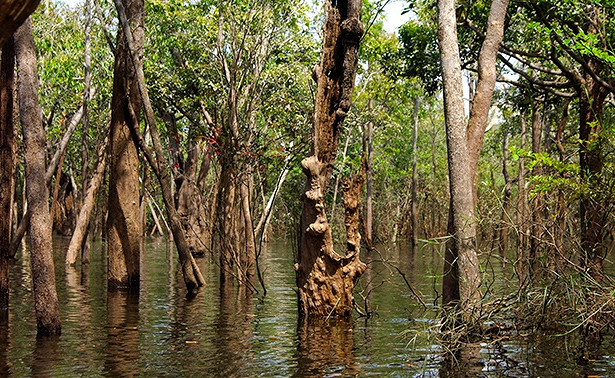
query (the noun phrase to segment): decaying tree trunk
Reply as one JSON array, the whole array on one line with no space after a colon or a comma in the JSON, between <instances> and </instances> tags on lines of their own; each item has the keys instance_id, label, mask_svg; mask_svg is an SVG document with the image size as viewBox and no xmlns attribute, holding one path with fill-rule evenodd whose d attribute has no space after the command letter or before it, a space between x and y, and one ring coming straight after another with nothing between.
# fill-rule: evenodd
<instances>
[{"instance_id":1,"label":"decaying tree trunk","mask_svg":"<svg viewBox=\"0 0 615 378\"><path fill-rule=\"evenodd\" d=\"M303 199L303 208L300 226L299 250L295 266L298 291L299 315L309 317L349 316L353 308L353 291L355 283L367 266L359 260L360 236L358 232L358 210L363 179L363 172L352 180L347 180L344 186L345 194L347 241L347 252L342 256L334 251L331 230L325 212L324 196L330 180L342 123L350 109L358 58L358 51L363 30L360 19L362 0L333 1L325 0L326 14L321 62L315 69L317 84L314 117L313 155L302 161L302 167L307 179Z\"/></svg>"},{"instance_id":2,"label":"decaying tree trunk","mask_svg":"<svg viewBox=\"0 0 615 378\"><path fill-rule=\"evenodd\" d=\"M0 64L0 312L8 311L9 299L9 250L12 231L14 184L16 141L14 126L13 108L14 70L15 59L12 35L3 46Z\"/></svg>"},{"instance_id":3,"label":"decaying tree trunk","mask_svg":"<svg viewBox=\"0 0 615 378\"><path fill-rule=\"evenodd\" d=\"M152 106L146 86L142 63L137 56L137 51L134 47L135 43L126 15L124 6L120 0L114 0L126 42L130 59L134 67L139 91L143 102L147 124L149 125L156 158L152 154L150 150L145 144L138 127L137 117L130 103L128 104L128 111L131 121L127 123L135 143L143 152L149 164L157 178L161 186L163 198L171 229L176 246L186 287L189 294L195 294L199 288L206 283L189 249L175 205L171 188L171 176L168 168L162 165L165 160Z\"/></svg>"},{"instance_id":4,"label":"decaying tree trunk","mask_svg":"<svg viewBox=\"0 0 615 378\"><path fill-rule=\"evenodd\" d=\"M37 66L30 20L28 18L15 34L15 48L18 70L18 89L20 116L25 149L26 183L28 206L31 212L28 236L28 244L31 256L32 276L34 303L37 321L37 331L38 336L53 335L59 335L61 331L60 314L56 290L52 248L52 234L50 213L48 201L49 193L45 179L45 144L46 136L43 128L41 107L38 102L38 85Z\"/></svg>"},{"instance_id":5,"label":"decaying tree trunk","mask_svg":"<svg viewBox=\"0 0 615 378\"><path fill-rule=\"evenodd\" d=\"M5 43L13 34L17 29L28 17L36 9L40 2L40 0L3 0L0 4L0 47L2 47Z\"/></svg>"},{"instance_id":6,"label":"decaying tree trunk","mask_svg":"<svg viewBox=\"0 0 615 378\"><path fill-rule=\"evenodd\" d=\"M133 121L128 113L129 106L137 116L141 109L141 100L134 68L131 59L129 47L126 41L126 31L122 28L118 34L115 57L113 91L111 105L110 164L107 229L108 255L108 286L113 289L138 289L140 281L140 240L142 235L139 214L139 160L137 150L130 133L130 129L139 127L138 123L131 125L127 124ZM144 6L143 0L122 0L132 29L135 50L140 60L143 55L144 30L143 28Z\"/></svg>"}]
</instances>

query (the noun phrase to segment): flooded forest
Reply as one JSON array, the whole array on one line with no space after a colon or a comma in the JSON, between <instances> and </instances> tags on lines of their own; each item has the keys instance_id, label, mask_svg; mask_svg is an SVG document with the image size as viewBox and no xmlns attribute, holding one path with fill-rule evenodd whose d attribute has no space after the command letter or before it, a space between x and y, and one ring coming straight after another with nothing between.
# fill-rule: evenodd
<instances>
[{"instance_id":1,"label":"flooded forest","mask_svg":"<svg viewBox=\"0 0 615 378\"><path fill-rule=\"evenodd\" d=\"M615 5L612 0L55 0L0 0L0 376L17 376L385 376L450 377L615 376Z\"/></svg>"}]
</instances>

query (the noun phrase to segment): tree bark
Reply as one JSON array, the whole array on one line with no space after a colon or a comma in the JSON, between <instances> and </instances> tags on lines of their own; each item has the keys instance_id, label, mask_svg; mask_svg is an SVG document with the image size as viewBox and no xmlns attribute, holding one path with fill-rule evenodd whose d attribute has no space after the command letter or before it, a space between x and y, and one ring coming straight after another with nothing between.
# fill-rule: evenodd
<instances>
[{"instance_id":1,"label":"tree bark","mask_svg":"<svg viewBox=\"0 0 615 378\"><path fill-rule=\"evenodd\" d=\"M327 0L325 4L325 21L321 61L315 70L317 82L314 117L313 155L301 161L306 180L300 229L299 250L295 266L298 291L298 303L300 316L311 317L350 316L353 308L353 291L355 283L367 266L359 260L360 238L358 231L358 205L360 201L360 189L363 179L363 172L354 180L345 184L346 223L348 240L346 253L342 256L334 251L331 230L325 213L324 196L330 180L339 140L339 131L350 107L358 59L358 51L363 29L360 19L362 0L352 0L332 2Z\"/></svg>"},{"instance_id":2,"label":"tree bark","mask_svg":"<svg viewBox=\"0 0 615 378\"><path fill-rule=\"evenodd\" d=\"M71 238L69 246L66 255L66 264L71 265L75 264L79 253L85 245L87 236L87 232L90 222L91 215L95 205L97 193L103 180L106 167L106 157L107 153L108 137L105 138L98 152L98 160L97 165L85 195L81 209L76 222L75 230Z\"/></svg>"},{"instance_id":3,"label":"tree bark","mask_svg":"<svg viewBox=\"0 0 615 378\"><path fill-rule=\"evenodd\" d=\"M37 321L37 336L59 335L61 331L61 326L58 301L56 290L52 248L52 238L51 221L48 201L49 193L45 178L45 144L46 136L43 128L41 107L38 102L38 82L36 58L30 20L28 18L15 34L15 48L18 70L18 88L20 116L24 141L28 206L31 212L30 223L28 234L28 244L30 249L34 303Z\"/></svg>"},{"instance_id":4,"label":"tree bark","mask_svg":"<svg viewBox=\"0 0 615 378\"><path fill-rule=\"evenodd\" d=\"M171 176L167 167L161 165L165 159L152 107L145 82L142 63L137 57L137 51L134 47L134 40L123 5L120 0L115 0L115 4L126 41L129 53L137 78L138 89L142 99L147 123L150 127L150 131L156 155L155 160L139 132L137 118L130 103L127 104L131 122L127 123L137 146L141 149L160 184L164 202L174 240L176 245L186 287L189 295L195 294L200 286L204 285L205 281L198 266L189 250L173 198L171 187Z\"/></svg>"},{"instance_id":5,"label":"tree bark","mask_svg":"<svg viewBox=\"0 0 615 378\"><path fill-rule=\"evenodd\" d=\"M5 0L0 3L0 47L4 46L5 42L10 39L13 34L22 23L27 19L29 15L33 13L39 4L41 0Z\"/></svg>"},{"instance_id":6,"label":"tree bark","mask_svg":"<svg viewBox=\"0 0 615 378\"><path fill-rule=\"evenodd\" d=\"M475 93L470 110L470 116L467 127L467 138L470 167L470 173L472 178L474 198L477 199L477 175L478 161L483 142L485 131L488 125L489 112L493 95L497 75L496 68L497 55L503 38L504 24L509 0L492 0L490 9L485 36L479 55L478 64L478 80Z\"/></svg>"},{"instance_id":7,"label":"tree bark","mask_svg":"<svg viewBox=\"0 0 615 378\"><path fill-rule=\"evenodd\" d=\"M366 243L370 252L373 247L373 171L373 122L371 118L366 126L367 157L366 180L366 204L365 227L365 231ZM374 100L370 98L368 107L370 119L373 115Z\"/></svg>"},{"instance_id":8,"label":"tree bark","mask_svg":"<svg viewBox=\"0 0 615 378\"><path fill-rule=\"evenodd\" d=\"M137 119L133 125L127 125L132 121L128 111L129 106L137 116L142 106L135 72L126 38L126 31L122 28L118 33L115 58L113 91L111 105L110 162L107 230L108 256L108 284L110 289L126 289L137 290L140 282L140 240L142 235L139 214L139 160L136 147L131 138L130 129L139 127ZM144 16L144 0L122 0L126 11L126 16L131 25L135 52L140 60L143 55L144 32L143 28Z\"/></svg>"},{"instance_id":9,"label":"tree bark","mask_svg":"<svg viewBox=\"0 0 615 378\"><path fill-rule=\"evenodd\" d=\"M502 171L505 183L502 201L502 211L500 219L500 224L497 237L498 243L498 250L503 262L506 263L506 254L507 250L510 213L511 182L508 170L508 161L509 155L508 151L509 147L509 136L508 132L504 131L502 150L503 155L502 160Z\"/></svg>"},{"instance_id":10,"label":"tree bark","mask_svg":"<svg viewBox=\"0 0 615 378\"><path fill-rule=\"evenodd\" d=\"M523 155L519 157L518 182L518 194L517 205L518 209L517 216L517 224L519 237L517 255L516 269L520 286L524 285L526 282L528 277L527 266L528 263L526 250L527 246L527 227L528 197L525 185L525 158ZM521 121L521 133L520 148L524 151L526 144L526 115L525 110L522 110L520 115Z\"/></svg>"},{"instance_id":11,"label":"tree bark","mask_svg":"<svg viewBox=\"0 0 615 378\"><path fill-rule=\"evenodd\" d=\"M481 281L477 253L472 174L464 112L461 69L457 34L455 4L455 0L438 0L438 33L443 81L444 104L448 155L450 203L448 228L449 238L446 246L443 285L443 305L462 304L464 320L469 321L476 317L476 311L481 299L480 285Z\"/></svg>"},{"instance_id":12,"label":"tree bark","mask_svg":"<svg viewBox=\"0 0 615 378\"><path fill-rule=\"evenodd\" d=\"M15 166L16 140L14 126L13 92L14 88L14 68L15 64L14 41L12 36L7 40L2 48L2 52L0 64L0 312L4 313L8 311L9 299L9 250L12 231L14 186L15 186L14 174Z\"/></svg>"},{"instance_id":13,"label":"tree bark","mask_svg":"<svg viewBox=\"0 0 615 378\"><path fill-rule=\"evenodd\" d=\"M418 232L418 214L417 203L418 199L417 192L418 182L417 159L417 154L418 150L417 146L418 136L418 113L420 105L420 97L416 95L413 116L413 142L412 149L413 157L412 166L411 211L411 228L412 226L411 242L413 246L417 246Z\"/></svg>"},{"instance_id":14,"label":"tree bark","mask_svg":"<svg viewBox=\"0 0 615 378\"><path fill-rule=\"evenodd\" d=\"M540 229L542 226L542 218L541 214L542 202L542 198L541 194L536 194L532 199L530 204L531 208L530 240L529 257L529 272L531 280L539 279L540 271L538 268L538 255L541 242L541 234ZM542 140L542 112L540 108L540 102L535 99L532 102L532 152L535 156L541 152ZM532 175L537 176L542 174L542 168L540 163L537 163L532 170Z\"/></svg>"}]
</instances>

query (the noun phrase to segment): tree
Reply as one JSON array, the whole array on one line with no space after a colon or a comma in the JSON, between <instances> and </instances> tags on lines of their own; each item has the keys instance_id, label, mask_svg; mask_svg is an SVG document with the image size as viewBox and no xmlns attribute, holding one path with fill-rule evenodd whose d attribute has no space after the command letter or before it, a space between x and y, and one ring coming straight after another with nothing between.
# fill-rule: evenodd
<instances>
[{"instance_id":1,"label":"tree","mask_svg":"<svg viewBox=\"0 0 615 378\"><path fill-rule=\"evenodd\" d=\"M41 116L41 110L38 101L38 79L36 65L36 59L30 21L28 19L18 30L15 35L15 49L18 71L18 90L20 114L25 150L27 193L28 202L31 213L28 235L28 243L31 256L31 260L34 303L37 320L37 336L60 335L61 327L58 300L56 291L52 249L52 238L51 221L48 201L49 193L45 178L45 133Z\"/></svg>"},{"instance_id":2,"label":"tree","mask_svg":"<svg viewBox=\"0 0 615 378\"><path fill-rule=\"evenodd\" d=\"M138 121L130 117L129 108L138 115L141 108L141 99L129 48L126 41L126 31L122 28L117 37L114 70L113 95L111 102L111 112L109 196L107 228L108 232L107 242L109 287L113 289L138 289L140 278L140 239L142 234L139 213L139 160L136 147L132 139L130 130L139 127ZM144 4L142 0L123 2L129 22L132 26L137 56L143 57L144 29L143 31ZM138 123L129 126L130 121Z\"/></svg>"},{"instance_id":3,"label":"tree","mask_svg":"<svg viewBox=\"0 0 615 378\"><path fill-rule=\"evenodd\" d=\"M347 251L343 257L333 250L332 232L325 213L324 194L329 184L339 141L341 126L350 108L358 59L358 51L363 29L360 17L362 1L352 0L332 2L327 0L325 4L325 21L321 62L315 69L317 88L314 106L313 147L312 155L301 162L306 179L300 230L299 249L295 266L298 289L299 315L308 317L349 316L353 308L353 291L355 283L367 266L359 260L360 238L358 231L358 209L364 171L352 179L347 179L344 184L344 200L346 209Z\"/></svg>"},{"instance_id":4,"label":"tree","mask_svg":"<svg viewBox=\"0 0 615 378\"><path fill-rule=\"evenodd\" d=\"M449 239L446 250L443 285L443 304L448 305L464 301L464 319L471 320L481 299L480 288L481 281L476 247L476 226L474 214L470 164L464 116L461 69L457 37L455 0L438 0L438 37L440 49L448 153L450 202L448 223Z\"/></svg>"},{"instance_id":5,"label":"tree","mask_svg":"<svg viewBox=\"0 0 615 378\"><path fill-rule=\"evenodd\" d=\"M5 42L9 40L18 27L32 14L39 4L41 0L10 0L8 1L3 1L0 5L0 47L4 46Z\"/></svg>"},{"instance_id":6,"label":"tree","mask_svg":"<svg viewBox=\"0 0 615 378\"><path fill-rule=\"evenodd\" d=\"M13 37L7 40L2 48L2 52L0 64L0 311L8 310L9 300L9 251L12 231L14 183L16 142L13 120L14 119L13 108L14 70L15 62Z\"/></svg>"}]
</instances>

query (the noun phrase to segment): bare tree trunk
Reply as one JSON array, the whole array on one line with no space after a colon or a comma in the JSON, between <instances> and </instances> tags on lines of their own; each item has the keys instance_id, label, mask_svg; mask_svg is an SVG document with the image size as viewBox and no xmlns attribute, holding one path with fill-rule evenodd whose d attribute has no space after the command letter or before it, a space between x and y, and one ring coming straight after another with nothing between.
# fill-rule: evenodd
<instances>
[{"instance_id":1,"label":"bare tree trunk","mask_svg":"<svg viewBox=\"0 0 615 378\"><path fill-rule=\"evenodd\" d=\"M301 220L299 250L295 266L298 291L299 316L319 317L338 316L350 316L353 308L353 291L355 283L367 266L359 260L360 244L358 230L358 207L363 174L356 179L345 183L346 226L348 239L346 253L342 256L334 251L331 230L325 213L324 194L329 184L339 140L339 130L350 108L358 60L358 50L363 29L360 19L362 0L339 0L333 4L330 0L325 0L326 16L320 65L315 68L317 83L314 117L313 155L302 161L302 167L307 179L303 199L303 208Z\"/></svg>"},{"instance_id":2,"label":"bare tree trunk","mask_svg":"<svg viewBox=\"0 0 615 378\"><path fill-rule=\"evenodd\" d=\"M418 147L417 149L418 133L418 113L420 105L420 97L416 95L413 116L413 140L412 151L413 157L412 166L411 211L411 228L412 226L411 242L413 246L417 246L418 232L418 208L417 203L418 199L417 192L418 182L417 159Z\"/></svg>"},{"instance_id":3,"label":"bare tree trunk","mask_svg":"<svg viewBox=\"0 0 615 378\"><path fill-rule=\"evenodd\" d=\"M366 183L366 205L365 228L366 243L370 252L373 247L373 171L373 122L371 118L367 124L366 136L367 152ZM370 118L373 117L374 100L370 98L368 108Z\"/></svg>"},{"instance_id":4,"label":"bare tree trunk","mask_svg":"<svg viewBox=\"0 0 615 378\"><path fill-rule=\"evenodd\" d=\"M489 14L487 24L486 34L480 51L478 63L478 81L476 85L476 90L470 111L470 116L467 127L467 138L470 167L470 173L472 177L474 196L477 199L476 190L478 161L483 142L485 131L488 125L489 112L491 105L496 78L496 64L497 56L503 37L505 19L509 0L492 0Z\"/></svg>"},{"instance_id":5,"label":"bare tree trunk","mask_svg":"<svg viewBox=\"0 0 615 378\"><path fill-rule=\"evenodd\" d=\"M85 48L84 61L85 65L84 88L84 97L83 102L84 114L82 128L82 185L79 204L83 207L84 198L86 197L87 179L89 160L88 148L89 130L89 111L90 91L92 78L91 55L91 31L92 9L92 0L85 0L85 26L84 30L85 40ZM85 241L82 248L82 256L89 256L89 251L90 247L87 233L89 230L89 214L88 216L88 226L86 229L86 234L83 240ZM82 257L82 263L89 258L83 259Z\"/></svg>"},{"instance_id":6,"label":"bare tree trunk","mask_svg":"<svg viewBox=\"0 0 615 378\"><path fill-rule=\"evenodd\" d=\"M540 271L538 268L538 259L539 247L541 243L541 236L540 229L542 226L541 210L542 206L542 194L537 194L532 199L530 204L531 208L531 213L529 258L529 266L530 279L534 280L540 278ZM542 113L540 109L540 102L535 99L532 102L532 153L537 154L541 152L542 138ZM532 174L537 176L542 174L542 168L540 163L537 163L532 170Z\"/></svg>"},{"instance_id":7,"label":"bare tree trunk","mask_svg":"<svg viewBox=\"0 0 615 378\"><path fill-rule=\"evenodd\" d=\"M113 92L111 105L110 166L107 228L108 256L108 284L110 289L126 289L137 290L140 283L140 241L142 233L140 229L139 208L139 159L136 147L131 137L130 130L139 127L138 120L133 121L128 113L129 106L137 116L142 106L134 67L131 61L130 48L126 40L126 31L123 27L118 34L115 58ZM144 32L143 28L144 6L143 0L122 0L126 9L126 15L133 29L131 32L134 39L134 50L138 57L143 57Z\"/></svg>"},{"instance_id":8,"label":"bare tree trunk","mask_svg":"<svg viewBox=\"0 0 615 378\"><path fill-rule=\"evenodd\" d=\"M520 156L519 160L518 181L518 202L517 223L519 238L518 249L517 254L516 269L520 285L524 285L528 277L527 266L527 256L526 252L527 244L527 231L526 220L528 209L528 198L525 186L525 160L524 156ZM525 110L522 110L520 117L521 117L521 141L520 148L524 151L526 144L526 118Z\"/></svg>"},{"instance_id":9,"label":"bare tree trunk","mask_svg":"<svg viewBox=\"0 0 615 378\"><path fill-rule=\"evenodd\" d=\"M498 229L498 234L497 238L498 242L498 251L504 263L506 262L506 252L508 241L508 226L510 218L510 213L511 182L508 170L508 159L509 155L508 151L509 145L509 134L504 130L502 153L503 154L502 161L502 171L505 182L502 203L502 211L500 219L500 225Z\"/></svg>"},{"instance_id":10,"label":"bare tree trunk","mask_svg":"<svg viewBox=\"0 0 615 378\"><path fill-rule=\"evenodd\" d=\"M156 160L149 149L145 144L139 130L136 116L129 102L128 107L131 120L128 125L136 143L143 152L150 166L154 172L161 186L163 198L177 250L188 294L195 294L200 286L204 285L205 281L198 266L189 250L173 198L171 187L171 176L168 169L162 164L165 160L153 110L145 83L142 63L137 57L137 51L134 47L134 40L123 5L120 0L115 0L115 4L130 55L137 79L138 88L143 102L147 124L149 125L153 144L156 155Z\"/></svg>"},{"instance_id":11,"label":"bare tree trunk","mask_svg":"<svg viewBox=\"0 0 615 378\"><path fill-rule=\"evenodd\" d=\"M481 297L480 286L481 280L477 254L472 175L464 112L461 69L456 24L455 0L438 0L438 36L442 69L449 172L449 182L450 200L448 229L449 239L446 246L443 285L443 305L462 304L464 320L469 321L476 317L476 313Z\"/></svg>"},{"instance_id":12,"label":"bare tree trunk","mask_svg":"<svg viewBox=\"0 0 615 378\"><path fill-rule=\"evenodd\" d=\"M81 106L72 117L55 153L48 165L45 174L45 181L47 186L50 185L54 174L59 164L60 158L64 154L71 136L83 116L84 110L83 106ZM9 250L10 258L15 256L26 230L29 226L30 217L30 213L24 206L24 214L19 225L14 233ZM92 88L90 93L93 94L96 89Z\"/></svg>"},{"instance_id":13,"label":"bare tree trunk","mask_svg":"<svg viewBox=\"0 0 615 378\"><path fill-rule=\"evenodd\" d=\"M16 140L14 126L13 92L14 86L14 67L15 63L14 42L11 35L2 47L2 52L0 64L0 311L4 315L8 312L9 300L9 252L12 230L13 211L12 210L15 182L14 178L16 145Z\"/></svg>"},{"instance_id":14,"label":"bare tree trunk","mask_svg":"<svg viewBox=\"0 0 615 378\"><path fill-rule=\"evenodd\" d=\"M66 255L66 264L71 265L75 264L78 255L87 242L87 232L90 222L90 218L95 205L98 191L103 180L106 167L106 161L108 138L107 136L98 150L98 160L97 165L85 195L81 209L76 222L75 231L72 236Z\"/></svg>"},{"instance_id":15,"label":"bare tree trunk","mask_svg":"<svg viewBox=\"0 0 615 378\"><path fill-rule=\"evenodd\" d=\"M56 290L52 248L52 238L51 221L48 201L49 193L45 179L45 144L46 136L43 128L41 107L38 102L38 85L37 66L30 20L28 18L15 34L15 48L18 70L18 88L20 116L24 141L28 205L31 212L30 223L28 234L28 243L31 255L31 262L34 303L37 321L37 336L60 335L61 327L58 299Z\"/></svg>"}]
</instances>

